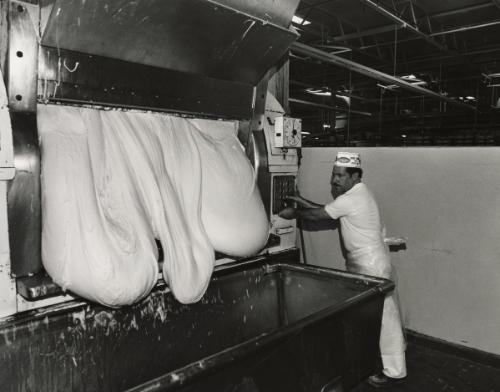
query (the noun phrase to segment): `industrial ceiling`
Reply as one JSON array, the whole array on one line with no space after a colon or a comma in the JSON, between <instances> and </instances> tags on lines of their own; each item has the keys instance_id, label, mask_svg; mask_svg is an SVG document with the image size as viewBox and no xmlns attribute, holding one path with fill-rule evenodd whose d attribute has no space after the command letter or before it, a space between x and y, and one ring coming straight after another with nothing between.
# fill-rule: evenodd
<instances>
[{"instance_id":1,"label":"industrial ceiling","mask_svg":"<svg viewBox=\"0 0 500 392\"><path fill-rule=\"evenodd\" d=\"M303 117L306 145L348 145L355 146L400 145L500 145L500 0L383 0L301 0L293 25L302 35L290 54L290 104L292 116Z\"/></svg>"}]
</instances>

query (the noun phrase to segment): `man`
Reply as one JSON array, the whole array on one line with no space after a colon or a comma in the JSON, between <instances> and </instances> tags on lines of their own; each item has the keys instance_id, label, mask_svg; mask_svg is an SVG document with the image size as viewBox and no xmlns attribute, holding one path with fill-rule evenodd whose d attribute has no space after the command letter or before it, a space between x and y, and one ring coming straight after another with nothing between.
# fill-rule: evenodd
<instances>
[{"instance_id":1,"label":"man","mask_svg":"<svg viewBox=\"0 0 500 392\"><path fill-rule=\"evenodd\" d=\"M362 175L361 163L359 153L339 152L336 157L331 178L331 192L334 200L326 205L317 204L298 196L288 197L297 203L298 208L287 207L278 214L282 217L288 219L300 218L304 220L317 221L335 219L340 219L340 226L342 239L347 252L346 268L350 272L360 273L385 278L391 278L391 264L388 250L384 242L383 227L381 223L378 207L373 195L361 181ZM373 375L368 379L368 383L376 388L389 387L403 382L406 377L405 343L397 301L394 292L387 294L385 299L381 326L380 347L383 369L380 374Z\"/></svg>"}]
</instances>

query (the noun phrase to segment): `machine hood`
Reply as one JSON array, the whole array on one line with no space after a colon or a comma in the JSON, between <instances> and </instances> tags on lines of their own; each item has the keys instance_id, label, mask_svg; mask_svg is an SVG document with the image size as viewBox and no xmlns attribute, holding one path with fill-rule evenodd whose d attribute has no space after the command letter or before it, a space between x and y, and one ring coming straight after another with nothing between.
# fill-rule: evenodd
<instances>
[{"instance_id":1,"label":"machine hood","mask_svg":"<svg viewBox=\"0 0 500 392\"><path fill-rule=\"evenodd\" d=\"M51 0L42 2L41 18L42 34L41 45L110 58L229 81L255 85L263 76L283 55L298 35L288 27L299 0L261 0L257 1L229 0L212 1L202 0L145 0L141 1L119 0L104 1L98 0Z\"/></svg>"}]
</instances>

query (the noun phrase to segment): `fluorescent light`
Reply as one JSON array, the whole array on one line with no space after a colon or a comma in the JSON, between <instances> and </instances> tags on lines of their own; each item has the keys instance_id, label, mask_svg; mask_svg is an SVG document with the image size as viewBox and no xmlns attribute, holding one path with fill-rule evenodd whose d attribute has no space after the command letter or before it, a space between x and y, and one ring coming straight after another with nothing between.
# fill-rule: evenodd
<instances>
[{"instance_id":1,"label":"fluorescent light","mask_svg":"<svg viewBox=\"0 0 500 392\"><path fill-rule=\"evenodd\" d=\"M409 75L404 75L400 77L400 79L407 82L414 86L423 86L427 85L427 82L418 78L415 75L411 74ZM394 90L399 89L399 86L395 85L383 85L377 82L377 86L387 90Z\"/></svg>"},{"instance_id":2,"label":"fluorescent light","mask_svg":"<svg viewBox=\"0 0 500 392\"><path fill-rule=\"evenodd\" d=\"M389 90L393 90L399 88L399 86L395 85L383 85L379 83L377 83L377 86L384 89Z\"/></svg>"},{"instance_id":3,"label":"fluorescent light","mask_svg":"<svg viewBox=\"0 0 500 392\"><path fill-rule=\"evenodd\" d=\"M325 90L327 89L315 88L309 88L305 91L308 92L308 93L320 96L330 96L332 95L331 91Z\"/></svg>"},{"instance_id":4,"label":"fluorescent light","mask_svg":"<svg viewBox=\"0 0 500 392\"><path fill-rule=\"evenodd\" d=\"M300 25L304 25L303 26L311 24L311 22L302 18L298 16L294 15L292 18L292 23L293 23Z\"/></svg>"},{"instance_id":5,"label":"fluorescent light","mask_svg":"<svg viewBox=\"0 0 500 392\"><path fill-rule=\"evenodd\" d=\"M469 100L475 100L475 97L471 96L466 96L466 99Z\"/></svg>"},{"instance_id":6,"label":"fluorescent light","mask_svg":"<svg viewBox=\"0 0 500 392\"><path fill-rule=\"evenodd\" d=\"M326 129L327 129L331 128L331 125L329 124L323 124L323 128Z\"/></svg>"}]
</instances>

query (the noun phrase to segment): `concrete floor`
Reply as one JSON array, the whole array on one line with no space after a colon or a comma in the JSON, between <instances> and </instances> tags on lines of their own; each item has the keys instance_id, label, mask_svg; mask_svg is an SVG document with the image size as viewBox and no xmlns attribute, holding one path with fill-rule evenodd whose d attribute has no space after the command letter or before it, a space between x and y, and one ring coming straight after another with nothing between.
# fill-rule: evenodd
<instances>
[{"instance_id":1,"label":"concrete floor","mask_svg":"<svg viewBox=\"0 0 500 392\"><path fill-rule=\"evenodd\" d=\"M439 392L443 391L450 392L500 392L500 368L496 368L479 364L465 359L426 347L421 346L414 342L408 344L407 355L408 376L406 381L403 385L399 385L389 389L390 391L413 392ZM372 392L377 390L381 391L384 389L374 389L365 382L349 392Z\"/></svg>"}]
</instances>

